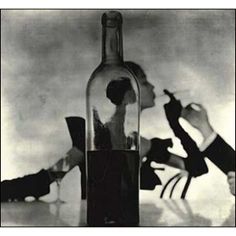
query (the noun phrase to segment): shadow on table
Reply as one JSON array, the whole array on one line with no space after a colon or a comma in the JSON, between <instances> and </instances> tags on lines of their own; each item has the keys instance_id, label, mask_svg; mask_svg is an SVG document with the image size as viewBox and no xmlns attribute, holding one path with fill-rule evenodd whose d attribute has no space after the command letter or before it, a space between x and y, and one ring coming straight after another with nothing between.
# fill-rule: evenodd
<instances>
[{"instance_id":1,"label":"shadow on table","mask_svg":"<svg viewBox=\"0 0 236 236\"><path fill-rule=\"evenodd\" d=\"M82 227L86 226L86 201L82 201L79 203L74 203L54 204L50 204L50 212L58 219L66 224L65 226L74 227L78 227L78 226Z\"/></svg>"},{"instance_id":2,"label":"shadow on table","mask_svg":"<svg viewBox=\"0 0 236 236\"><path fill-rule=\"evenodd\" d=\"M180 221L180 222L172 226L212 226L212 221L208 218L199 214L193 213L192 209L187 200L184 200L180 202L176 202L175 200L165 200L164 202L167 208L177 216ZM168 225L171 226L171 224Z\"/></svg>"},{"instance_id":3,"label":"shadow on table","mask_svg":"<svg viewBox=\"0 0 236 236\"><path fill-rule=\"evenodd\" d=\"M35 201L33 202L22 202L2 203L1 206L1 226L18 226L16 227L23 226L34 226L38 227L51 226L69 226L65 222L55 215L51 214L50 209L49 203L45 203L40 201Z\"/></svg>"},{"instance_id":4,"label":"shadow on table","mask_svg":"<svg viewBox=\"0 0 236 236\"><path fill-rule=\"evenodd\" d=\"M163 212L163 209L162 208L158 208L155 204L151 203L143 203L141 208L140 211L140 225L141 227L145 227L156 226L154 227L161 226L167 226L166 222L161 221L161 217Z\"/></svg>"}]
</instances>

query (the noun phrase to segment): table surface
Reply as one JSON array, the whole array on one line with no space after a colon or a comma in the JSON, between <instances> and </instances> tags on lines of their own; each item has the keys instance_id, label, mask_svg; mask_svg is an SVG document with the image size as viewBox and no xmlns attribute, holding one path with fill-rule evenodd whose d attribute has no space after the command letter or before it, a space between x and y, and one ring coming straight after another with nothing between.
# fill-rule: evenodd
<instances>
[{"instance_id":1,"label":"table surface","mask_svg":"<svg viewBox=\"0 0 236 236\"><path fill-rule=\"evenodd\" d=\"M154 226L158 227L169 226L235 226L235 202L229 201L200 200L196 201L184 200L180 199L174 200L169 200L157 199L157 202L140 202L140 226ZM63 227L72 226L86 226L86 201L74 202L59 204L38 201L30 202L21 202L1 203L1 226L59 226Z\"/></svg>"}]
</instances>

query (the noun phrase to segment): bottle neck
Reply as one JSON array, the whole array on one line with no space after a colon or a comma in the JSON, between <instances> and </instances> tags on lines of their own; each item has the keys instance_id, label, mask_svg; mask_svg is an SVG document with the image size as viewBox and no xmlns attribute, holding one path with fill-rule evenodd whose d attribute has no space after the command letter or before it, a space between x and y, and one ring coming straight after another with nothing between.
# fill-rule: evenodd
<instances>
[{"instance_id":1,"label":"bottle neck","mask_svg":"<svg viewBox=\"0 0 236 236\"><path fill-rule=\"evenodd\" d=\"M123 62L123 46L122 37L121 26L117 27L107 27L103 26L102 45L102 62L105 63L118 63Z\"/></svg>"}]
</instances>

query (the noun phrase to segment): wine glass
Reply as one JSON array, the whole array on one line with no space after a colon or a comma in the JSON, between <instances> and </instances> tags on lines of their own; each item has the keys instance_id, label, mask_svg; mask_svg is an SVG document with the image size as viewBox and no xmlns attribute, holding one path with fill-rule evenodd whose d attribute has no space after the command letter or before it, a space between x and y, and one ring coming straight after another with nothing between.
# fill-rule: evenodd
<instances>
[{"instance_id":1,"label":"wine glass","mask_svg":"<svg viewBox=\"0 0 236 236\"><path fill-rule=\"evenodd\" d=\"M55 165L51 168L51 174L55 179L57 186L57 200L56 198L55 203L64 203L64 201L60 199L61 182L61 181L64 176L69 170L69 164L65 157L64 157Z\"/></svg>"}]
</instances>

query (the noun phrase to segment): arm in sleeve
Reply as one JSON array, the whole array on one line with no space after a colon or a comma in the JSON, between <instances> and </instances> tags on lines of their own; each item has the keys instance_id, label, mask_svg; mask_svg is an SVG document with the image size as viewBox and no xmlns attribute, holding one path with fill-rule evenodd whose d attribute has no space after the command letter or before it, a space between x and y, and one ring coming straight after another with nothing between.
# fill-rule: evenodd
<instances>
[{"instance_id":1,"label":"arm in sleeve","mask_svg":"<svg viewBox=\"0 0 236 236\"><path fill-rule=\"evenodd\" d=\"M170 126L172 129L174 133L180 140L182 145L188 156L188 157L184 159L185 168L192 176L197 177L201 175L205 174L208 172L208 168L205 162L204 157L204 156L197 146L195 142L189 135L181 126L178 121L174 122L169 122Z\"/></svg>"},{"instance_id":2,"label":"arm in sleeve","mask_svg":"<svg viewBox=\"0 0 236 236\"><path fill-rule=\"evenodd\" d=\"M186 152L188 156L188 157L184 159L184 162L186 170L188 171L191 176L195 177L199 176L208 172L208 169L206 163L205 163L203 154L200 151L195 142L189 135L181 126L179 122L179 118L181 114L182 109L183 109L181 104L179 100L176 100L172 93L166 90L163 91L170 97L170 102L164 105L164 109L166 114L166 117L173 132L174 132L175 136L179 138L183 147Z\"/></svg>"},{"instance_id":3,"label":"arm in sleeve","mask_svg":"<svg viewBox=\"0 0 236 236\"><path fill-rule=\"evenodd\" d=\"M207 157L221 170L226 174L230 171L235 171L235 153L234 149L227 144L218 134L217 136L214 140L203 152L203 154Z\"/></svg>"},{"instance_id":4,"label":"arm in sleeve","mask_svg":"<svg viewBox=\"0 0 236 236\"><path fill-rule=\"evenodd\" d=\"M1 202L16 199L20 201L24 201L25 197L30 196L35 196L33 197L38 198L48 193L49 193L51 180L48 171L44 170L42 170L35 174L27 175L23 177L10 180L5 180L1 182Z\"/></svg>"}]
</instances>

